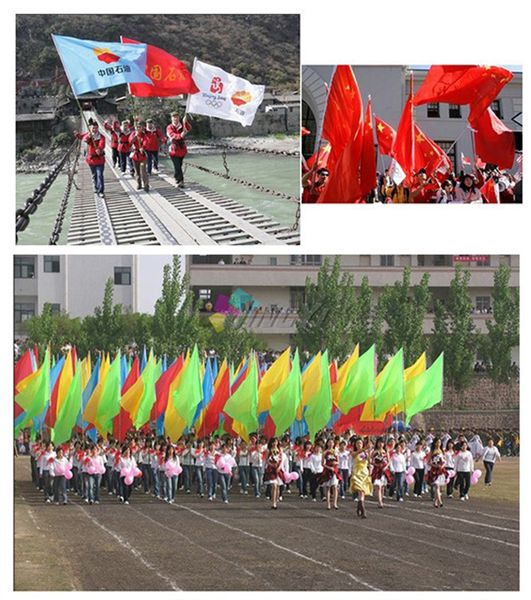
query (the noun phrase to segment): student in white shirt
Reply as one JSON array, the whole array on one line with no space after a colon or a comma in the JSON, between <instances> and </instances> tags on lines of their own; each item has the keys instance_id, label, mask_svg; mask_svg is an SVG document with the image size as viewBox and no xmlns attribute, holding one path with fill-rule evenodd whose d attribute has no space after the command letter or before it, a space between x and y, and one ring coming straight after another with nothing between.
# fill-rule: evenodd
<instances>
[{"instance_id":1,"label":"student in white shirt","mask_svg":"<svg viewBox=\"0 0 531 600\"><path fill-rule=\"evenodd\" d=\"M339 445L338 465L342 478L339 491L340 492L340 496L343 500L348 489L350 473L351 461L351 454L349 450L347 450L347 445L345 440L342 440Z\"/></svg>"},{"instance_id":2,"label":"student in white shirt","mask_svg":"<svg viewBox=\"0 0 531 600\"><path fill-rule=\"evenodd\" d=\"M454 444L453 440L449 439L446 444L444 455L446 469L450 470L455 471L455 453ZM449 478L446 488L446 493L447 497L452 498L456 479L455 475L454 477Z\"/></svg>"},{"instance_id":3,"label":"student in white shirt","mask_svg":"<svg viewBox=\"0 0 531 600\"><path fill-rule=\"evenodd\" d=\"M414 479L415 477L414 492L414 497L421 497L425 471L425 461L427 453L423 446L423 442L419 439L415 444L415 448L411 455L411 465L415 470Z\"/></svg>"},{"instance_id":4,"label":"student in white shirt","mask_svg":"<svg viewBox=\"0 0 531 600\"><path fill-rule=\"evenodd\" d=\"M219 454L217 450L214 442L210 442L208 450L205 454L205 460L204 462L206 477L208 500L211 501L216 497L216 488L217 476L215 463L216 459Z\"/></svg>"},{"instance_id":5,"label":"student in white shirt","mask_svg":"<svg viewBox=\"0 0 531 600\"><path fill-rule=\"evenodd\" d=\"M406 467L406 456L400 444L390 458L390 470L393 474L393 488L396 492L397 501L403 502Z\"/></svg>"},{"instance_id":6,"label":"student in white shirt","mask_svg":"<svg viewBox=\"0 0 531 600\"><path fill-rule=\"evenodd\" d=\"M137 465L136 461L131 455L130 447L125 446L122 451L119 463L119 474L122 469L136 469ZM121 497L124 504L129 504L129 499L133 488L134 482L128 485L125 481L125 476L120 475L121 491Z\"/></svg>"},{"instance_id":7,"label":"student in white shirt","mask_svg":"<svg viewBox=\"0 0 531 600\"><path fill-rule=\"evenodd\" d=\"M61 503L65 505L67 504L67 500L66 479L63 473L66 466L70 467L71 465L68 459L65 455L62 447L58 447L54 460L50 465L49 471L50 475L53 479L53 497L55 504L59 505Z\"/></svg>"},{"instance_id":8,"label":"student in white shirt","mask_svg":"<svg viewBox=\"0 0 531 600\"><path fill-rule=\"evenodd\" d=\"M460 500L463 501L470 499L468 494L470 486L471 474L474 469L474 460L472 454L468 449L468 443L464 440L461 444L459 452L455 456L456 484L459 488Z\"/></svg>"},{"instance_id":9,"label":"student in white shirt","mask_svg":"<svg viewBox=\"0 0 531 600\"><path fill-rule=\"evenodd\" d=\"M218 483L220 487L222 499L224 503L228 503L228 493L232 469L237 465L231 453L231 448L229 444L224 444L222 447L221 453L215 462L217 471Z\"/></svg>"},{"instance_id":10,"label":"student in white shirt","mask_svg":"<svg viewBox=\"0 0 531 600\"><path fill-rule=\"evenodd\" d=\"M263 476L264 458L265 447L262 444L258 443L253 447L251 448L250 457L250 473L254 488L254 493L256 498L259 498L261 493L261 488Z\"/></svg>"},{"instance_id":11,"label":"student in white shirt","mask_svg":"<svg viewBox=\"0 0 531 600\"><path fill-rule=\"evenodd\" d=\"M487 445L484 449L482 456L483 463L485 467L485 486L492 486L492 476L494 465L497 459L501 461L501 457L500 453L498 449L494 444L493 438L488 438Z\"/></svg>"},{"instance_id":12,"label":"student in white shirt","mask_svg":"<svg viewBox=\"0 0 531 600\"><path fill-rule=\"evenodd\" d=\"M193 450L194 458L194 469L197 486L197 493L202 499L204 496L205 467L205 460L206 450L203 441L199 441L196 448Z\"/></svg>"},{"instance_id":13,"label":"student in white shirt","mask_svg":"<svg viewBox=\"0 0 531 600\"><path fill-rule=\"evenodd\" d=\"M41 475L43 483L44 498L47 503L51 503L53 498L52 479L50 473L50 467L55 459L56 455L53 444L50 441L45 447L44 452L41 453L38 463L40 475Z\"/></svg>"},{"instance_id":14,"label":"student in white shirt","mask_svg":"<svg viewBox=\"0 0 531 600\"><path fill-rule=\"evenodd\" d=\"M174 448L170 443L167 448L164 463L164 468L166 480L166 490L165 501L171 504L174 503L177 486L178 475L172 474L174 469L180 467L180 460Z\"/></svg>"},{"instance_id":15,"label":"student in white shirt","mask_svg":"<svg viewBox=\"0 0 531 600\"><path fill-rule=\"evenodd\" d=\"M319 474L323 471L322 456L322 446L317 442L314 446L313 451L308 460L308 463L311 474L310 477L310 493L314 502L317 502L316 495L318 484L318 478Z\"/></svg>"},{"instance_id":16,"label":"student in white shirt","mask_svg":"<svg viewBox=\"0 0 531 600\"><path fill-rule=\"evenodd\" d=\"M247 489L249 481L250 476L249 457L249 449L246 443L242 441L242 442L238 448L237 454L238 472L240 484L240 493L247 495L248 491Z\"/></svg>"}]
</instances>

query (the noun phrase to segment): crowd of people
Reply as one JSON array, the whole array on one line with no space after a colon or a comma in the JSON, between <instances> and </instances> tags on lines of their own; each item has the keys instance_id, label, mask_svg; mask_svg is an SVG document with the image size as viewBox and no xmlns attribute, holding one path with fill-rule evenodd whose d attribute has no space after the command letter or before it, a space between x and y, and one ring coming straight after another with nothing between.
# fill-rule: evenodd
<instances>
[{"instance_id":1,"label":"crowd of people","mask_svg":"<svg viewBox=\"0 0 531 600\"><path fill-rule=\"evenodd\" d=\"M478 460L484 467L484 485L491 486L495 462L501 460L502 453L517 453L518 434L482 430L483 440L478 432L423 432L419 430L400 435L394 428L378 439L357 436L350 430L340 436L328 429L319 433L313 442L306 436L291 440L287 434L281 438L252 434L248 442L226 435L198 439L192 434L184 436L175 444L149 430L129 432L125 441L99 438L93 442L85 437L73 437L69 442L57 446L39 436L32 442L27 439L28 431L22 432L16 444L16 452L29 452L31 461L31 478L47 503L67 504L69 494L76 495L88 504L100 504L103 492L127 505L135 495L144 493L173 505L178 491L184 494L195 494L212 502L219 498L226 504L239 487L239 494L270 498L272 510L278 508L286 494L297 494L303 500L326 502L327 510L339 510L339 500L351 498L357 500L357 516L367 518L366 497L375 495L378 508L383 508L385 501L430 498L435 508L442 507L446 498L453 498L455 491L463 502L468 501L471 484L475 484L481 475L475 467ZM514 446L507 447L506 438L514 439Z\"/></svg>"},{"instance_id":2,"label":"crowd of people","mask_svg":"<svg viewBox=\"0 0 531 600\"><path fill-rule=\"evenodd\" d=\"M159 151L167 144L168 154L173 164L175 181L178 187L184 187L183 160L187 153L185 138L192 128L186 115L182 119L179 113L173 112L164 134L152 119L144 120L136 117L133 124L128 119L120 122L116 119L104 121L104 127L109 133L113 167L117 169L124 175L128 172L130 176L136 178L137 190L150 191L149 181L150 175L159 173ZM89 118L87 132L83 133L75 131L74 135L84 144L85 160L91 171L96 195L104 198L104 176L106 137L100 130L98 122Z\"/></svg>"}]
</instances>

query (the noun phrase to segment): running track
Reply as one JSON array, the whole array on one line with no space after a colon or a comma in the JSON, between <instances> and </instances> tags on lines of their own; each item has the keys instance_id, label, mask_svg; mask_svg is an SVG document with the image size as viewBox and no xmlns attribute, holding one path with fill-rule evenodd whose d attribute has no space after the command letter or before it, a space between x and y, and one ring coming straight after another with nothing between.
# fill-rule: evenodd
<instances>
[{"instance_id":1,"label":"running track","mask_svg":"<svg viewBox=\"0 0 531 600\"><path fill-rule=\"evenodd\" d=\"M355 518L355 504L342 500L338 511L327 511L324 505L288 495L277 511L270 510L268 500L239 495L239 490L232 489L229 506L178 492L175 505L169 505L135 490L129 506L122 505L102 489L102 504L89 506L72 494L69 506L47 505L29 480L29 460L17 457L15 466L15 590L28 589L25 584L18 584L17 570L32 567L31 589L119 590L294 590L519 590L519 521L517 508L488 501L464 502L447 500L443 508L436 511L428 501L388 502L384 510L378 510L373 502L368 502L368 520ZM63 562L62 572L68 574L68 585L58 582L51 588L39 588L39 572L50 571L48 562L57 552ZM29 549L27 536L16 536L21 529L27 531L44 553Z\"/></svg>"}]
</instances>

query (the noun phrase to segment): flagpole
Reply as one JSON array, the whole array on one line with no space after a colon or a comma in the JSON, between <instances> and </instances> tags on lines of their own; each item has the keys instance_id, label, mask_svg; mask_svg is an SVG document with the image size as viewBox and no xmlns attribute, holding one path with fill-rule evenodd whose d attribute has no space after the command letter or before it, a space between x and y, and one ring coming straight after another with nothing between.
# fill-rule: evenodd
<instances>
[{"instance_id":1,"label":"flagpole","mask_svg":"<svg viewBox=\"0 0 531 600\"><path fill-rule=\"evenodd\" d=\"M326 99L326 103L320 128L319 133L316 161L316 166L318 166L320 156L322 141L324 121L326 114L328 103L329 98L330 88L325 81ZM312 177L312 181L310 189L310 195L312 195L314 191L315 185L315 179L316 178ZM337 66L335 66L331 81L331 85L333 84L333 80L337 69Z\"/></svg>"},{"instance_id":2,"label":"flagpole","mask_svg":"<svg viewBox=\"0 0 531 600\"><path fill-rule=\"evenodd\" d=\"M409 97L410 95L411 125L412 147L412 162L414 171L416 170L415 167L415 124L414 119L413 96L413 72L414 71L410 70L410 90Z\"/></svg>"}]
</instances>

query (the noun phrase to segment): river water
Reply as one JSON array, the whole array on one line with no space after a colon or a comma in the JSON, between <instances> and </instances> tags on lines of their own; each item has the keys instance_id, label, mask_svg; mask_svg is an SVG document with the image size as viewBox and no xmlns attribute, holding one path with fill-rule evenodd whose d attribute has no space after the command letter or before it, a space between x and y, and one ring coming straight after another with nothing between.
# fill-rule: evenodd
<instances>
[{"instance_id":1,"label":"river water","mask_svg":"<svg viewBox=\"0 0 531 600\"><path fill-rule=\"evenodd\" d=\"M295 197L299 197L300 175L300 164L296 157L289 157L246 152L227 155L227 164L231 175ZM201 171L189 166L185 172L185 181L196 181L268 216L285 225L291 226L294 222L297 206L295 202L270 195ZM31 219L26 231L19 234L18 241L19 245L36 244L47 244L52 231L66 184L66 176L60 175ZM24 205L25 201L44 178L45 174L17 174L16 187L16 203L18 208ZM190 153L185 160L185 166L188 159L194 163L224 173L222 154L198 155ZM59 244L65 244L75 193L73 188L65 221ZM161 166L165 173L172 175L172 165L168 158L161 158Z\"/></svg>"}]
</instances>

